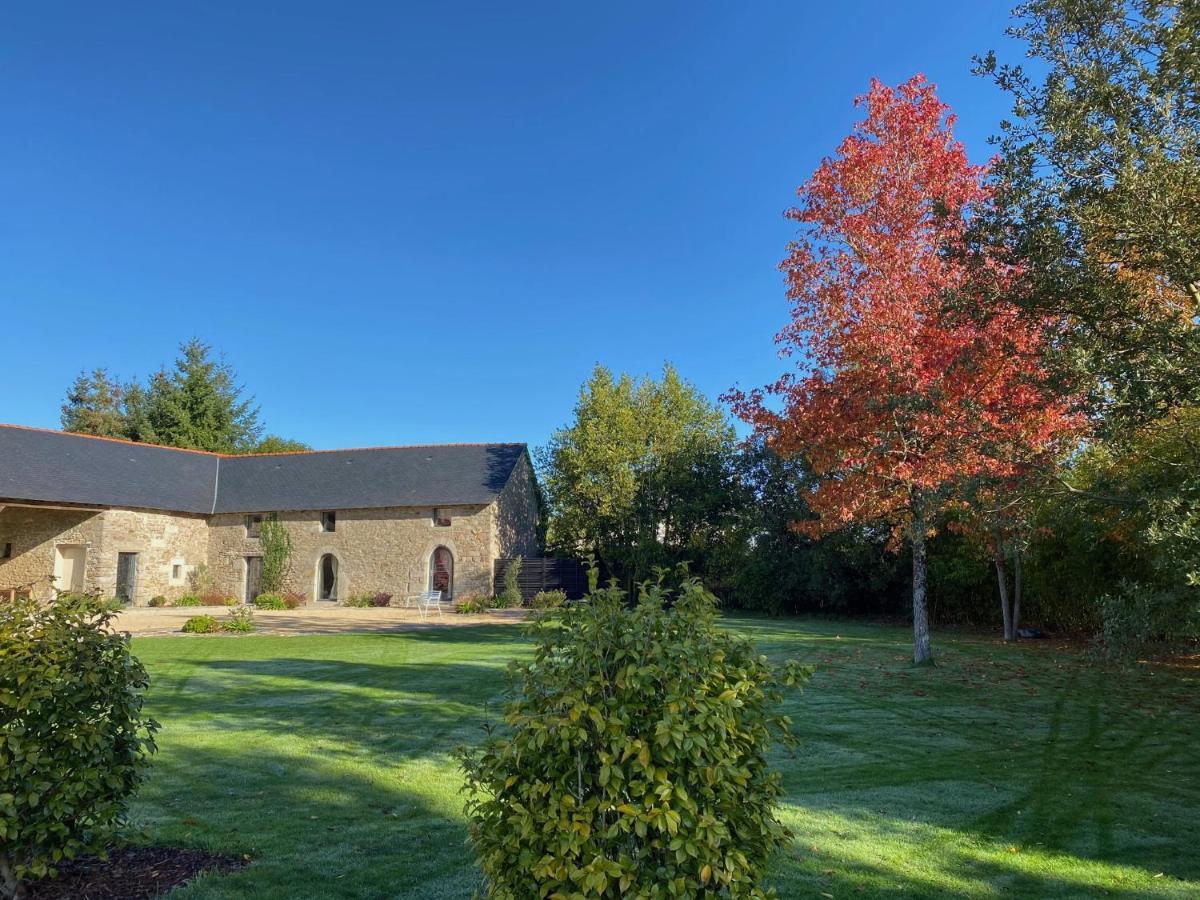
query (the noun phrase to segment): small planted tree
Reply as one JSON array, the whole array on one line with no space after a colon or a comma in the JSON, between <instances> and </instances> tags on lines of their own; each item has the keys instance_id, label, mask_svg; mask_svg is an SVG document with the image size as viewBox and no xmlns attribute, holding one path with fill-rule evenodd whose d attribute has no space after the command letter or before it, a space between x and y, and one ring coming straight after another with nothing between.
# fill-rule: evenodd
<instances>
[{"instance_id":1,"label":"small planted tree","mask_svg":"<svg viewBox=\"0 0 1200 900\"><path fill-rule=\"evenodd\" d=\"M695 579L685 579L676 595L656 585L644 586L637 606L628 608L625 593L616 587L592 591L583 603L541 615L530 626L537 645L531 662L514 664L518 689L506 712L507 731L493 734L478 753L461 753L467 778L469 833L487 880L487 896L494 898L601 897L693 898L698 897L764 898L773 895L760 884L769 858L789 837L774 812L782 787L766 763L772 739L791 745L790 720L779 711L783 687L800 684L810 673L793 661L776 669L746 639L716 627L716 599Z\"/></svg>"},{"instance_id":2,"label":"small planted tree","mask_svg":"<svg viewBox=\"0 0 1200 900\"><path fill-rule=\"evenodd\" d=\"M55 865L85 852L103 853L107 839L122 822L128 800L141 782L149 754L154 751L156 723L141 713L149 676L130 650L129 637L108 628L114 613L92 596L65 593L45 607L26 597L0 604L0 897L20 897L22 881L56 874Z\"/></svg>"},{"instance_id":3,"label":"small planted tree","mask_svg":"<svg viewBox=\"0 0 1200 900\"><path fill-rule=\"evenodd\" d=\"M264 594L279 594L291 570L293 554L293 546L289 531L283 523L273 518L262 521L260 532L260 543L262 551L261 589Z\"/></svg>"},{"instance_id":4,"label":"small planted tree","mask_svg":"<svg viewBox=\"0 0 1200 900\"><path fill-rule=\"evenodd\" d=\"M969 165L963 146L952 137L953 116L921 75L893 89L876 81L860 100L868 115L799 190L800 205L786 214L803 228L783 263L793 315L776 340L797 365L763 390L727 394L736 412L781 455L804 454L820 481L808 500L818 519L801 525L814 537L855 523L886 522L911 547L914 662L931 662L926 585L926 540L940 509L971 485L1020 475L1028 458L1053 456L1080 427L1046 365L1056 323L1025 316L1009 298L1013 273L991 248L972 245L969 226L992 202L983 167Z\"/></svg>"},{"instance_id":5,"label":"small planted tree","mask_svg":"<svg viewBox=\"0 0 1200 900\"><path fill-rule=\"evenodd\" d=\"M518 556L510 561L505 570L503 588L499 598L499 606L506 608L515 608L523 605L523 597L520 587L519 579L523 563L522 557Z\"/></svg>"}]
</instances>

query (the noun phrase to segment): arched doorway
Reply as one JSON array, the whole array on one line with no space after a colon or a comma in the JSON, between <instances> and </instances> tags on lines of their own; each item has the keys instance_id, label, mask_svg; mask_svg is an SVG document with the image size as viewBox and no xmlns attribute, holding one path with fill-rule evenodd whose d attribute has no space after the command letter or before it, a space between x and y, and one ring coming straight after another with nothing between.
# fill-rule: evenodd
<instances>
[{"instance_id":1,"label":"arched doorway","mask_svg":"<svg viewBox=\"0 0 1200 900\"><path fill-rule=\"evenodd\" d=\"M317 600L336 601L338 597L338 560L332 553L327 553L320 558L317 569Z\"/></svg>"},{"instance_id":2,"label":"arched doorway","mask_svg":"<svg viewBox=\"0 0 1200 900\"><path fill-rule=\"evenodd\" d=\"M453 571L454 563L453 556L450 550L444 546L440 546L431 553L429 569L429 589L442 591L442 600L453 599Z\"/></svg>"}]
</instances>

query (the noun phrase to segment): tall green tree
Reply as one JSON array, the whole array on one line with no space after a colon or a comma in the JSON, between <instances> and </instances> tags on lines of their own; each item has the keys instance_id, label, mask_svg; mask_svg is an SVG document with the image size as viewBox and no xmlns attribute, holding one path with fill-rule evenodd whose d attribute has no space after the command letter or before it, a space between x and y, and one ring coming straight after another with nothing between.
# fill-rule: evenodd
<instances>
[{"instance_id":1,"label":"tall green tree","mask_svg":"<svg viewBox=\"0 0 1200 900\"><path fill-rule=\"evenodd\" d=\"M127 436L127 395L131 387L116 380L103 368L97 368L90 372L81 372L68 390L61 408L61 423L64 430L100 436L122 438Z\"/></svg>"},{"instance_id":2,"label":"tall green tree","mask_svg":"<svg viewBox=\"0 0 1200 900\"><path fill-rule=\"evenodd\" d=\"M598 365L580 393L572 423L556 432L537 456L548 510L547 542L551 549L573 555L593 553L610 573L628 582L650 576L653 568L690 560L703 570L702 558L731 513L731 461L735 446L734 430L723 412L667 364L660 378L619 376Z\"/></svg>"},{"instance_id":3,"label":"tall green tree","mask_svg":"<svg viewBox=\"0 0 1200 900\"><path fill-rule=\"evenodd\" d=\"M258 407L249 399L242 399L243 387L237 383L234 371L226 361L212 358L211 346L194 338L182 344L172 372L161 371L151 378L147 401L147 419L160 440L173 446L227 453L248 452L256 446L261 432Z\"/></svg>"},{"instance_id":4,"label":"tall green tree","mask_svg":"<svg viewBox=\"0 0 1200 900\"><path fill-rule=\"evenodd\" d=\"M1189 0L1031 0L1016 8L1010 35L1026 43L1027 53L1045 72L1039 78L988 53L976 68L1014 96L1013 112L999 137L997 227L1007 232L1004 242L1014 249L1026 304L1038 312L1054 314L1067 324L1061 340L1083 383L1089 386L1098 441L1063 471L1067 502L1052 504L1064 542L1091 527L1124 545L1125 577L1159 596L1186 596L1200 576L1200 484L1195 476L1195 410L1200 404L1200 111L1200 3ZM1041 557L1067 573L1077 568L1061 543L1050 543L1059 555ZM1107 566L1087 565L1083 578L1068 582L1074 593ZM1152 570L1143 570L1137 560L1153 560Z\"/></svg>"},{"instance_id":5,"label":"tall green tree","mask_svg":"<svg viewBox=\"0 0 1200 900\"><path fill-rule=\"evenodd\" d=\"M1024 275L1026 300L1040 310L1062 315L1071 325L1066 337L1082 372L1091 379L1097 420L1113 436L1166 414L1173 406L1200 401L1200 173L1200 3L1155 0L1033 0L1016 8L1010 35L1026 43L1028 55L1046 69L1039 79L1020 65L1002 64L992 52L977 61L977 69L1014 96L1012 117L1002 125L1000 160L993 170L998 189L997 213Z\"/></svg>"},{"instance_id":6,"label":"tall green tree","mask_svg":"<svg viewBox=\"0 0 1200 900\"><path fill-rule=\"evenodd\" d=\"M61 424L66 431L226 453L286 452L310 449L308 445L272 434L260 439L259 408L245 394L232 367L222 359L214 358L211 346L194 338L180 345L179 355L170 370L160 369L143 384L136 380L123 383L113 378L104 367L80 374L69 389L61 411Z\"/></svg>"}]
</instances>

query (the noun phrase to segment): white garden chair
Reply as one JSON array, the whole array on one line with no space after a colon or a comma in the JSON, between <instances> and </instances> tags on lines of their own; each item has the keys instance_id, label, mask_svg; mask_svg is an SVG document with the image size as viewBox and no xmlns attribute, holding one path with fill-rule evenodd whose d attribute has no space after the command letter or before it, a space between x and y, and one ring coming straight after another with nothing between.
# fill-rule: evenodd
<instances>
[{"instance_id":1,"label":"white garden chair","mask_svg":"<svg viewBox=\"0 0 1200 900\"><path fill-rule=\"evenodd\" d=\"M442 614L442 590L430 590L417 595L410 596L406 601L406 607L415 604L424 621L430 611L436 611L440 618Z\"/></svg>"}]
</instances>

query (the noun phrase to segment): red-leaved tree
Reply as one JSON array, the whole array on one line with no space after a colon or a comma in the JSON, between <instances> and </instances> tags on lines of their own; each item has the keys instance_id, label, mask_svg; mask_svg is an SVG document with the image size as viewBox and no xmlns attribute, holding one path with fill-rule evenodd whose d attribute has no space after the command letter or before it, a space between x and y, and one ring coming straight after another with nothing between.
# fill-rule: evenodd
<instances>
[{"instance_id":1,"label":"red-leaved tree","mask_svg":"<svg viewBox=\"0 0 1200 900\"><path fill-rule=\"evenodd\" d=\"M1030 320L1005 298L1012 274L987 247L971 246L967 225L990 201L984 167L972 166L951 131L954 118L920 74L894 89L873 80L869 93L856 101L868 115L798 191L799 205L786 213L802 227L782 265L792 306L791 322L776 336L783 355L798 359L798 366L764 389L727 394L736 412L783 454L803 453L821 479L810 502L820 519L797 525L815 535L859 522L885 520L912 543L914 658L919 664L931 660L926 598L926 539L937 509L972 481L1007 479L1039 457L1052 455L1078 425L1068 400L1059 396L1044 366L1050 323Z\"/></svg>"}]
</instances>

